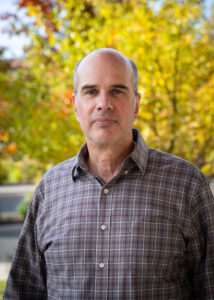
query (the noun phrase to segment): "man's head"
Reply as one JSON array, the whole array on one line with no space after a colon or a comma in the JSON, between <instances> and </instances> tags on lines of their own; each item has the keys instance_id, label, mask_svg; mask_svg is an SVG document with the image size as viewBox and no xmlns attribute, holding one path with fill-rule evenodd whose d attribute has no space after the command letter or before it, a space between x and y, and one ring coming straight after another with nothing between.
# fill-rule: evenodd
<instances>
[{"instance_id":1,"label":"man's head","mask_svg":"<svg viewBox=\"0 0 214 300\"><path fill-rule=\"evenodd\" d=\"M120 57L125 61L127 65L129 65L132 71L133 75L133 90L136 95L138 94L138 71L135 62L119 52L114 49L108 48L102 48L94 51L79 61L76 65L74 70L73 77L74 90L75 94L76 94L78 90L78 87L77 72L80 65L88 56L100 53L107 53L112 54L116 56Z\"/></svg>"},{"instance_id":2,"label":"man's head","mask_svg":"<svg viewBox=\"0 0 214 300\"><path fill-rule=\"evenodd\" d=\"M137 93L137 73L135 64L122 54L115 50L111 49L98 49L87 56L76 66L74 77L75 79L76 91L73 96L75 107L75 113L77 118L86 137L88 143L105 146L112 144L116 144L124 147L132 142L132 129L133 123L138 113L140 94Z\"/></svg>"}]
</instances>

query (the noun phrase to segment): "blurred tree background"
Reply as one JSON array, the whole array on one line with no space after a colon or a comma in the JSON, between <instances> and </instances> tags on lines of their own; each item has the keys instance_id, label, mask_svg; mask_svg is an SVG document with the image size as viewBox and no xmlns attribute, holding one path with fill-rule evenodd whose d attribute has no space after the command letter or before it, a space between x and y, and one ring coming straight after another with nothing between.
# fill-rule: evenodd
<instances>
[{"instance_id":1,"label":"blurred tree background","mask_svg":"<svg viewBox=\"0 0 214 300\"><path fill-rule=\"evenodd\" d=\"M147 0L46 0L19 0L19 9L27 8L27 13L33 20L21 26L14 14L1 17L11 19L11 25L8 29L14 34L25 32L30 38L30 46L26 47L24 58L17 63L3 59L3 48L0 57L0 182L21 181L25 182L37 180L47 168L76 154L85 139L75 118L71 98L73 91L72 72L77 61L96 48L109 47L117 49L135 61L138 67L140 76L139 89L142 95L139 118L134 125L142 132L149 147L172 153L186 159L196 165L208 176L214 176L214 11L209 19L204 16L204 2L197 0L165 0L161 1Z\"/></svg>"}]
</instances>

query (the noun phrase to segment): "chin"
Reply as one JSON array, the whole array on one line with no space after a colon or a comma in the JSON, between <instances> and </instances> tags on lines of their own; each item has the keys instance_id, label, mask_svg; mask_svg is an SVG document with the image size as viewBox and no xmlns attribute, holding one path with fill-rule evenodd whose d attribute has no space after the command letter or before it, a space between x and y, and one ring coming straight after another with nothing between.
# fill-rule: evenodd
<instances>
[{"instance_id":1,"label":"chin","mask_svg":"<svg viewBox=\"0 0 214 300\"><path fill-rule=\"evenodd\" d=\"M118 140L117 139L114 135L104 135L100 134L102 135L96 135L96 136L91 138L90 140L94 143L98 145L103 146L109 145L114 143Z\"/></svg>"}]
</instances>

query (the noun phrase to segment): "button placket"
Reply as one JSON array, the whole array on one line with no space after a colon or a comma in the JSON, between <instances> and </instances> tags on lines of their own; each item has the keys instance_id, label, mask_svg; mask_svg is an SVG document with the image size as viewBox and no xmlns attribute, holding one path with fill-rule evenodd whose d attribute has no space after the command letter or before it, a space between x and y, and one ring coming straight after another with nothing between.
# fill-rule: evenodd
<instances>
[{"instance_id":1,"label":"button placket","mask_svg":"<svg viewBox=\"0 0 214 300\"><path fill-rule=\"evenodd\" d=\"M108 264L109 260L109 222L111 214L111 190L106 186L104 186L101 191L100 195L99 210L99 216L97 224L98 228L96 229L98 230L96 255L96 284L100 289L98 292L101 292L101 286L108 286L108 272L109 268Z\"/></svg>"}]
</instances>

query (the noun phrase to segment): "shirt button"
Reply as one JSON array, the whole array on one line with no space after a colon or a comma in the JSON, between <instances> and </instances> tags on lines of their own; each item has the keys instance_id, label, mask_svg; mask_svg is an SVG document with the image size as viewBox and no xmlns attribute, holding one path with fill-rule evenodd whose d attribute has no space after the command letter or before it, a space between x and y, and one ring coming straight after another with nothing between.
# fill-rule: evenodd
<instances>
[{"instance_id":1,"label":"shirt button","mask_svg":"<svg viewBox=\"0 0 214 300\"><path fill-rule=\"evenodd\" d=\"M106 187L104 190L104 194L108 194L109 191Z\"/></svg>"},{"instance_id":2,"label":"shirt button","mask_svg":"<svg viewBox=\"0 0 214 300\"><path fill-rule=\"evenodd\" d=\"M100 268L104 268L105 264L104 263L100 263L99 266Z\"/></svg>"},{"instance_id":3,"label":"shirt button","mask_svg":"<svg viewBox=\"0 0 214 300\"><path fill-rule=\"evenodd\" d=\"M102 230L106 230L106 228L107 228L105 224L102 224L101 227Z\"/></svg>"}]
</instances>

